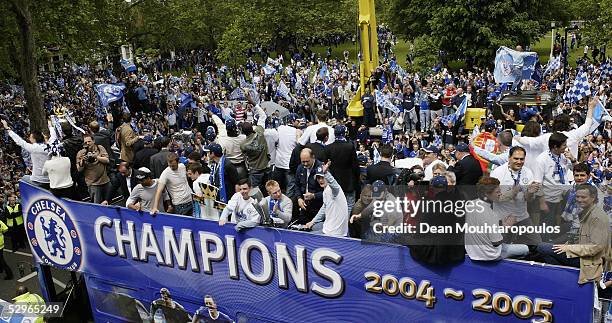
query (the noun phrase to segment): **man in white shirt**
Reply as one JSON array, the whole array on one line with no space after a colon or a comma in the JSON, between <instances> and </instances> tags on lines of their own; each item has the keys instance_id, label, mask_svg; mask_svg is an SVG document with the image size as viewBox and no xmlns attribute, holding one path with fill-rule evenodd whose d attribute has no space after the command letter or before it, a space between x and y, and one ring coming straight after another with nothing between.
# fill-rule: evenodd
<instances>
[{"instance_id":1,"label":"man in white shirt","mask_svg":"<svg viewBox=\"0 0 612 323\"><path fill-rule=\"evenodd\" d=\"M425 175L424 180L427 181L431 180L433 177L433 167L437 164L443 164L447 168L449 168L447 164L438 158L439 150L436 146L432 144L425 148L420 149L425 153L423 160L423 165L425 168Z\"/></svg>"},{"instance_id":2,"label":"man in white shirt","mask_svg":"<svg viewBox=\"0 0 612 323\"><path fill-rule=\"evenodd\" d=\"M563 196L571 187L573 182L572 163L577 160L572 155L567 146L568 137L564 133L555 132L550 136L549 143L549 150L542 153L537 157L537 163L533 171L534 175L534 181L542 185L542 196L540 199L540 209L542 212L541 222L550 225L557 225L561 224L561 215L564 206L562 202ZM548 235L542 238L546 241L553 239L554 237Z\"/></svg>"},{"instance_id":3,"label":"man in white shirt","mask_svg":"<svg viewBox=\"0 0 612 323\"><path fill-rule=\"evenodd\" d=\"M302 134L302 130L298 129L300 123L297 114L292 113L287 118L287 125L282 125L277 129L278 133L278 139L276 143L276 153L274 174L273 177L280 183L281 187L285 189L287 196L293 197L297 194L295 184L295 175L289 171L289 166L292 152L297 145L298 141Z\"/></svg>"},{"instance_id":4,"label":"man in white shirt","mask_svg":"<svg viewBox=\"0 0 612 323\"><path fill-rule=\"evenodd\" d=\"M349 218L347 201L343 191L339 184L328 171L331 162L329 162L317 168L315 176L319 185L324 188L323 195L323 205L319 210L314 219L307 223L304 227L310 228L315 232L321 232L326 235L344 237L348 235L348 222Z\"/></svg>"},{"instance_id":5,"label":"man in white shirt","mask_svg":"<svg viewBox=\"0 0 612 323\"><path fill-rule=\"evenodd\" d=\"M491 172L491 177L496 178L500 181L501 185L502 195L500 201L493 203L493 210L500 220L508 216L514 217L515 226L530 227L534 225L532 220L529 215L527 207L527 201L535 198L535 194L539 189L539 184L534 181L534 176L530 169L524 167L526 152L524 148L520 147L512 147L509 153L509 162L498 167ZM536 233L526 233L519 236L514 236L510 239L512 243L523 243L529 245L536 245L541 243L541 237Z\"/></svg>"},{"instance_id":6,"label":"man in white shirt","mask_svg":"<svg viewBox=\"0 0 612 323\"><path fill-rule=\"evenodd\" d=\"M172 213L181 215L192 216L193 214L193 209L191 193L191 189L188 184L185 165L179 163L178 156L174 153L169 153L167 157L168 166L162 173L157 183L159 183L152 209L150 213L155 215L158 211L157 207L162 196L163 190L167 188L167 192L170 196L173 211Z\"/></svg>"},{"instance_id":7,"label":"man in white shirt","mask_svg":"<svg viewBox=\"0 0 612 323\"><path fill-rule=\"evenodd\" d=\"M587 113L584 124L578 128L570 131L570 117L565 114L561 115L554 120L553 126L553 130L562 132L567 138L567 145L572 156L578 157L578 148L580 143L585 137L591 133L593 128L599 125L593 118L593 113L597 100L594 99L589 102ZM535 170L537 162L535 160L539 155L547 150L550 137L553 134L544 134L537 137L515 137L516 141L527 150L528 154L527 155L526 165L534 172Z\"/></svg>"},{"instance_id":8,"label":"man in white shirt","mask_svg":"<svg viewBox=\"0 0 612 323\"><path fill-rule=\"evenodd\" d=\"M256 209L254 205L257 201L250 196L251 185L248 179L241 179L238 183L238 192L234 194L227 204L222 213L218 222L220 226L225 225L228 221L236 224L235 230L240 231L246 228L251 228L260 224L261 220L261 215Z\"/></svg>"},{"instance_id":9,"label":"man in white shirt","mask_svg":"<svg viewBox=\"0 0 612 323\"><path fill-rule=\"evenodd\" d=\"M302 135L299 140L300 145L305 145L309 143L313 143L317 141L316 134L319 129L323 127L327 127L329 131L329 137L325 144L328 145L335 142L334 129L327 124L328 114L325 110L319 109L316 113L316 118L317 116L318 123L310 126L305 129Z\"/></svg>"}]
</instances>

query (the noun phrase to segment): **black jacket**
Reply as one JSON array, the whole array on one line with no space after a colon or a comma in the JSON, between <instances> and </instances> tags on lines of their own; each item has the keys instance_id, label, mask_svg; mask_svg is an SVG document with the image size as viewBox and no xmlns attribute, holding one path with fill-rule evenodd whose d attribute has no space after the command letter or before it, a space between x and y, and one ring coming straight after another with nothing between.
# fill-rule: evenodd
<instances>
[{"instance_id":1,"label":"black jacket","mask_svg":"<svg viewBox=\"0 0 612 323\"><path fill-rule=\"evenodd\" d=\"M389 162L385 161L381 161L378 163L367 167L366 183L371 184L377 180L381 180L387 185L392 185L396 174L395 169Z\"/></svg>"},{"instance_id":2,"label":"black jacket","mask_svg":"<svg viewBox=\"0 0 612 323\"><path fill-rule=\"evenodd\" d=\"M304 147L312 150L314 154L316 159L324 163L327 162L328 158L327 150L325 146L324 146L319 143L315 142L316 143L309 143Z\"/></svg>"},{"instance_id":3,"label":"black jacket","mask_svg":"<svg viewBox=\"0 0 612 323\"><path fill-rule=\"evenodd\" d=\"M99 145L105 148L106 152L107 152L111 161L113 161L116 159L112 150L111 149L111 141L112 135L110 131L106 129L100 129L99 131L93 134L93 137L95 144Z\"/></svg>"},{"instance_id":4,"label":"black jacket","mask_svg":"<svg viewBox=\"0 0 612 323\"><path fill-rule=\"evenodd\" d=\"M150 161L151 157L158 153L158 150L154 148L150 147L144 147L144 148L140 150L134 155L133 164L133 168L136 170L142 167L145 167L151 169L150 165Z\"/></svg>"},{"instance_id":5,"label":"black jacket","mask_svg":"<svg viewBox=\"0 0 612 323\"><path fill-rule=\"evenodd\" d=\"M113 197L119 196L123 197L126 201L130 195L130 191L128 189L127 180L130 180L131 190L139 183L135 176L135 172L133 168L131 174L129 178L127 178L119 173L116 173L111 180L111 186L110 190L107 194L107 199L110 204Z\"/></svg>"},{"instance_id":6,"label":"black jacket","mask_svg":"<svg viewBox=\"0 0 612 323\"><path fill-rule=\"evenodd\" d=\"M356 150L352 142L335 140L336 141L326 147L328 158L331 160L330 171L332 175L338 182L345 193L357 191L360 188L358 187L360 171L356 156Z\"/></svg>"},{"instance_id":7,"label":"black jacket","mask_svg":"<svg viewBox=\"0 0 612 323\"><path fill-rule=\"evenodd\" d=\"M483 175L483 172L479 162L472 155L468 155L462 159L463 160L458 161L454 167L449 167L449 170L454 172L456 176L457 181L457 185L475 185Z\"/></svg>"},{"instance_id":8,"label":"black jacket","mask_svg":"<svg viewBox=\"0 0 612 323\"><path fill-rule=\"evenodd\" d=\"M83 139L81 135L74 135L65 138L62 142L62 146L63 146L66 157L70 158L71 166L71 173L73 176L73 181L75 178L74 174L77 174L76 159L77 154L83 147Z\"/></svg>"}]
</instances>

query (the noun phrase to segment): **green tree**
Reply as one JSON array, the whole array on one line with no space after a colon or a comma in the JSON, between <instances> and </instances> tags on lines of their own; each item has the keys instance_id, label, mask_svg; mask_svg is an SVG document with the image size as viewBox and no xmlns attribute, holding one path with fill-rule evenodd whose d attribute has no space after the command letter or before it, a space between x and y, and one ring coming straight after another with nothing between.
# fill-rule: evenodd
<instances>
[{"instance_id":1,"label":"green tree","mask_svg":"<svg viewBox=\"0 0 612 323\"><path fill-rule=\"evenodd\" d=\"M117 50L126 33L127 27L120 14L126 5L123 1L105 0L51 0L43 1L21 0L0 0L0 12L3 18L0 23L0 41L0 66L3 75L18 75L24 87L28 113L32 129L42 130L46 129L46 117L38 82L38 62L51 54L50 49L58 50L69 56L76 62L85 62Z\"/></svg>"},{"instance_id":2,"label":"green tree","mask_svg":"<svg viewBox=\"0 0 612 323\"><path fill-rule=\"evenodd\" d=\"M491 65L497 48L502 45L512 47L519 44L525 46L533 43L548 29L552 20L562 20L565 16L564 9L560 0L500 0L496 1L480 0L387 0L390 6L389 11L396 13L388 16L389 22L395 31L409 40L424 36L430 38L429 42L437 49L442 49L447 53L447 57L452 60L457 59L480 65Z\"/></svg>"}]
</instances>

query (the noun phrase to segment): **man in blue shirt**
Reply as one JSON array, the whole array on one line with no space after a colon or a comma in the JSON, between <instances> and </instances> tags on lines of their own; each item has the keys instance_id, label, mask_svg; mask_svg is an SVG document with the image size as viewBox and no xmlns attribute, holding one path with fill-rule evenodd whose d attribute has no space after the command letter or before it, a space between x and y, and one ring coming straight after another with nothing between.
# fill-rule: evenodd
<instances>
[{"instance_id":1,"label":"man in blue shirt","mask_svg":"<svg viewBox=\"0 0 612 323\"><path fill-rule=\"evenodd\" d=\"M535 116L539 113L535 107L527 107L525 103L521 104L519 112L519 116L522 122L525 123L529 121Z\"/></svg>"},{"instance_id":2,"label":"man in blue shirt","mask_svg":"<svg viewBox=\"0 0 612 323\"><path fill-rule=\"evenodd\" d=\"M193 316L192 323L211 323L215 322L224 323L230 323L234 322L229 316L219 311L216 304L214 300L211 295L206 295L204 298L205 305L199 308Z\"/></svg>"}]
</instances>

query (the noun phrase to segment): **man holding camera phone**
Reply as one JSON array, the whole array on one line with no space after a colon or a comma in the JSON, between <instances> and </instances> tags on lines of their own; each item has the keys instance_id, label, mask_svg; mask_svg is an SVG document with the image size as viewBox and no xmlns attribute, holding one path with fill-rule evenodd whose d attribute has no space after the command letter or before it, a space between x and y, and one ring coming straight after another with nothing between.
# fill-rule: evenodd
<instances>
[{"instance_id":1,"label":"man holding camera phone","mask_svg":"<svg viewBox=\"0 0 612 323\"><path fill-rule=\"evenodd\" d=\"M105 197L110 185L110 179L107 174L107 166L109 162L109 156L103 146L95 144L94 140L91 134L85 134L83 137L84 142L83 146L84 148L78 152L76 160L77 160L77 169L79 172L83 172L90 196L92 202L98 204L108 204Z\"/></svg>"}]
</instances>

